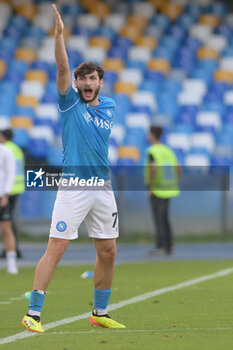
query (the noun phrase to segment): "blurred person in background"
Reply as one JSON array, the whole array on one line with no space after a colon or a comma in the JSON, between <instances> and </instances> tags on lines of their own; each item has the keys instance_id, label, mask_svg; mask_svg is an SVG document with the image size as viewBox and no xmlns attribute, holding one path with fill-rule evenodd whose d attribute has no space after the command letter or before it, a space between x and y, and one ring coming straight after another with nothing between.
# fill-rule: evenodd
<instances>
[{"instance_id":1,"label":"blurred person in background","mask_svg":"<svg viewBox=\"0 0 233 350\"><path fill-rule=\"evenodd\" d=\"M6 252L7 264L7 272L11 274L17 274L18 272L17 264L16 259L16 240L12 230L10 210L9 201L9 197L14 183L15 175L15 162L14 157L11 151L4 145L0 144L0 228L2 232L3 236L3 240Z\"/></svg>"},{"instance_id":2,"label":"blurred person in background","mask_svg":"<svg viewBox=\"0 0 233 350\"><path fill-rule=\"evenodd\" d=\"M24 165L24 154L20 147L12 141L13 137L13 133L11 129L7 129L0 131L0 143L3 143L6 147L10 149L13 154L15 161L16 165L16 169L14 183L11 191L9 197L9 207L12 225L13 232L16 239L16 245L17 257L20 258L22 257L22 253L20 251L18 247L18 242L19 234L17 218L18 218L18 205L19 195L25 191ZM0 257L5 257L6 253L4 250Z\"/></svg>"},{"instance_id":3,"label":"blurred person in background","mask_svg":"<svg viewBox=\"0 0 233 350\"><path fill-rule=\"evenodd\" d=\"M169 217L169 212L170 198L174 197L179 195L179 190L178 183L180 172L180 168L175 153L168 146L161 143L160 141L163 131L163 129L159 126L151 126L149 131L148 140L151 145L147 150L145 172L145 182L147 186L156 229L155 240L155 249L149 252L149 255L164 255L172 253L173 245L172 232Z\"/></svg>"}]
</instances>

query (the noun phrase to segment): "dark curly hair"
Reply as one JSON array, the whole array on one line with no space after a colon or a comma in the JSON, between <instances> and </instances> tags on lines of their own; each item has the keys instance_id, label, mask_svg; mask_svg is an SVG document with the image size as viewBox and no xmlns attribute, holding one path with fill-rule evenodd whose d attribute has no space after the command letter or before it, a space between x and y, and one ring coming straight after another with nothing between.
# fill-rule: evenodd
<instances>
[{"instance_id":1,"label":"dark curly hair","mask_svg":"<svg viewBox=\"0 0 233 350\"><path fill-rule=\"evenodd\" d=\"M84 76L91 73L95 71L97 71L98 75L100 80L103 79L104 74L104 70L103 69L98 63L94 62L83 62L76 68L74 72L74 77L76 81L79 75L80 76Z\"/></svg>"}]
</instances>

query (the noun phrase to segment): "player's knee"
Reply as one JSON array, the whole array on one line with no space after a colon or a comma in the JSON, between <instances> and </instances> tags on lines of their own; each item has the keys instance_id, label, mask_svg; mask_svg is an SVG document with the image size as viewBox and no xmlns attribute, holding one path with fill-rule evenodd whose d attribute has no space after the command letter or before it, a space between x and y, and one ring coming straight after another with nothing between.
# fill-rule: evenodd
<instances>
[{"instance_id":1,"label":"player's knee","mask_svg":"<svg viewBox=\"0 0 233 350\"><path fill-rule=\"evenodd\" d=\"M109 246L111 247L106 247L102 250L101 254L103 258L108 260L110 261L114 261L116 256L116 247L114 246Z\"/></svg>"}]
</instances>

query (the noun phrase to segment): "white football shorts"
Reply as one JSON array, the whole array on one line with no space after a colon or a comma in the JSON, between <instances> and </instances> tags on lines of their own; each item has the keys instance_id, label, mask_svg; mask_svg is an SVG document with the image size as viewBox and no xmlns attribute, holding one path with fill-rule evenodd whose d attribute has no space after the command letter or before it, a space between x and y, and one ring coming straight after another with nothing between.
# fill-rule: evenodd
<instances>
[{"instance_id":1,"label":"white football shorts","mask_svg":"<svg viewBox=\"0 0 233 350\"><path fill-rule=\"evenodd\" d=\"M84 221L89 237L100 239L110 239L119 237L118 222L118 214L116 202L112 188L108 186L108 189L98 190L100 189L88 190L79 188L67 190L60 190L58 191L54 206L50 231L50 237L72 240L78 238L78 229L81 223Z\"/></svg>"}]
</instances>

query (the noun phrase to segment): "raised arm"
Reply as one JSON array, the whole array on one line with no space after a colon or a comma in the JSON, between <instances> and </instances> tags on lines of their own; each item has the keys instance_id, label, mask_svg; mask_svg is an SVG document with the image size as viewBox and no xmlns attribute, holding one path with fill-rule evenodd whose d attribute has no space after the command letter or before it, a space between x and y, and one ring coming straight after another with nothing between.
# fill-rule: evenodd
<instances>
[{"instance_id":1,"label":"raised arm","mask_svg":"<svg viewBox=\"0 0 233 350\"><path fill-rule=\"evenodd\" d=\"M57 67L57 86L58 90L61 94L65 94L69 88L71 84L70 72L69 67L67 54L65 46L63 33L64 27L64 25L60 15L57 9L55 4L52 4L53 9L54 11L56 24L55 27L55 55Z\"/></svg>"}]
</instances>

